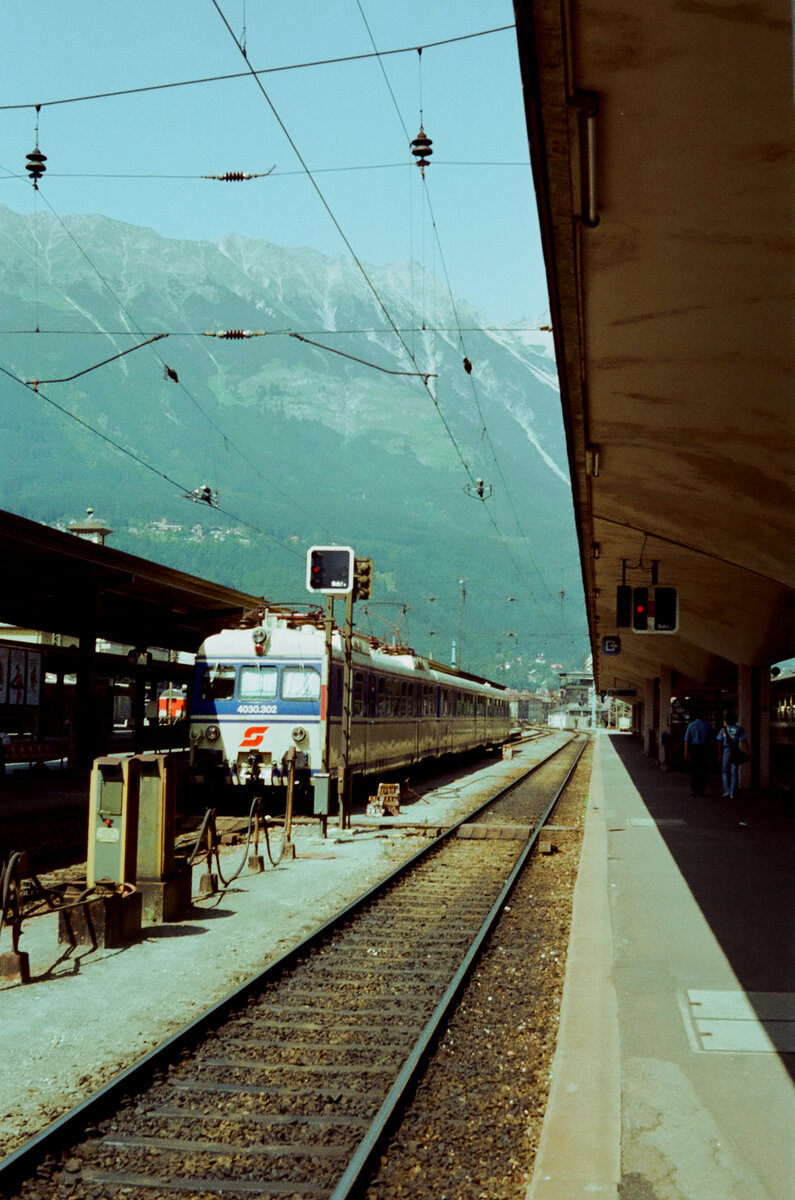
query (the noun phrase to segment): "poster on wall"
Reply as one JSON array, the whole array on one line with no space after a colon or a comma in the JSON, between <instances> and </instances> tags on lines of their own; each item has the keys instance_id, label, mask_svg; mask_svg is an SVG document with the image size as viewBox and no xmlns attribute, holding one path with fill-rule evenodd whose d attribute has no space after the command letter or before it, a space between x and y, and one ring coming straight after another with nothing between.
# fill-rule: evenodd
<instances>
[{"instance_id":1,"label":"poster on wall","mask_svg":"<svg viewBox=\"0 0 795 1200\"><path fill-rule=\"evenodd\" d=\"M38 706L40 702L41 688L41 653L34 651L26 651L26 697L25 701L28 706Z\"/></svg>"},{"instance_id":2,"label":"poster on wall","mask_svg":"<svg viewBox=\"0 0 795 1200\"><path fill-rule=\"evenodd\" d=\"M8 696L7 701L9 705L20 706L24 705L26 680L25 667L25 650L10 649L9 662Z\"/></svg>"},{"instance_id":3,"label":"poster on wall","mask_svg":"<svg viewBox=\"0 0 795 1200\"><path fill-rule=\"evenodd\" d=\"M8 687L9 655L9 647L0 647L0 704L7 703Z\"/></svg>"}]
</instances>

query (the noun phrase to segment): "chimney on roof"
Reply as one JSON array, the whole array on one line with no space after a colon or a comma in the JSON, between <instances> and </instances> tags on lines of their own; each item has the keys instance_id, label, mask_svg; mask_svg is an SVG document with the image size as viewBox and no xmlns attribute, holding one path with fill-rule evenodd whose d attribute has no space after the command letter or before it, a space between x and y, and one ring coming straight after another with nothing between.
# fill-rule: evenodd
<instances>
[{"instance_id":1,"label":"chimney on roof","mask_svg":"<svg viewBox=\"0 0 795 1200\"><path fill-rule=\"evenodd\" d=\"M68 526L69 532L100 545L104 545L107 537L112 533L111 529L105 526L99 521L94 519L94 509L90 507L86 510L86 519L81 522L73 522Z\"/></svg>"}]
</instances>

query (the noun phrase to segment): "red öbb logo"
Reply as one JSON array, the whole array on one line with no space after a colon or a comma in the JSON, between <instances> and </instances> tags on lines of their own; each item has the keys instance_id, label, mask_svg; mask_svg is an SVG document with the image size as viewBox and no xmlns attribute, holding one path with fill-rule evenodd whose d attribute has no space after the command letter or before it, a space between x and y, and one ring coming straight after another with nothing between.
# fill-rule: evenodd
<instances>
[{"instance_id":1,"label":"red \u00f6bb logo","mask_svg":"<svg viewBox=\"0 0 795 1200\"><path fill-rule=\"evenodd\" d=\"M258 746L262 743L264 734L267 730L269 726L254 726L247 728L240 743L240 748L253 748Z\"/></svg>"}]
</instances>

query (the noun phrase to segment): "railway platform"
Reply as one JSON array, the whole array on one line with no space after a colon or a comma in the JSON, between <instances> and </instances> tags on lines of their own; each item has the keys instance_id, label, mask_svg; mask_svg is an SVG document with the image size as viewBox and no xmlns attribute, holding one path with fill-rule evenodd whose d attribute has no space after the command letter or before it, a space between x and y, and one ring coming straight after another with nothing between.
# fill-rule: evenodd
<instances>
[{"instance_id":1,"label":"railway platform","mask_svg":"<svg viewBox=\"0 0 795 1200\"><path fill-rule=\"evenodd\" d=\"M636 1200L790 1200L795 1178L795 968L792 890L794 821L778 793L740 792L735 802L722 798L718 777L712 777L707 798L690 797L688 775L662 772L630 736L599 735L596 746L585 838L576 894L558 1046L541 1143L526 1200L593 1200L594 1196Z\"/></svg>"}]
</instances>

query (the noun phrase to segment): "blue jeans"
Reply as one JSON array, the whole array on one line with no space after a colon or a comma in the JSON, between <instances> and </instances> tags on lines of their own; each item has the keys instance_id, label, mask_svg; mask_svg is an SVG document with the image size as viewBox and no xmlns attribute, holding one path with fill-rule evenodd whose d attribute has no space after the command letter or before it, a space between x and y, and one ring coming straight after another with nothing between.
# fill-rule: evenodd
<instances>
[{"instance_id":1,"label":"blue jeans","mask_svg":"<svg viewBox=\"0 0 795 1200\"><path fill-rule=\"evenodd\" d=\"M728 793L733 799L736 794L738 783L738 766L730 763L730 752L724 751L722 758L722 767L723 789L724 793Z\"/></svg>"}]
</instances>

